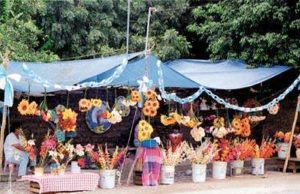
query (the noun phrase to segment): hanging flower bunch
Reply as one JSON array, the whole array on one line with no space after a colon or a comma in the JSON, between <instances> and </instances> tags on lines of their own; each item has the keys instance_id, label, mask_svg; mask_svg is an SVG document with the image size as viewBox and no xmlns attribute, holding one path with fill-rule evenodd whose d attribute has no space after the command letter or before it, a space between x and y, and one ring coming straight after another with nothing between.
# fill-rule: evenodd
<instances>
[{"instance_id":1,"label":"hanging flower bunch","mask_svg":"<svg viewBox=\"0 0 300 194\"><path fill-rule=\"evenodd\" d=\"M263 139L261 144L260 146L256 144L254 146L252 156L254 158L265 158L263 159L269 158L276 152L276 148L273 140L269 139L268 140L264 139Z\"/></svg>"},{"instance_id":2,"label":"hanging flower bunch","mask_svg":"<svg viewBox=\"0 0 300 194\"><path fill-rule=\"evenodd\" d=\"M161 147L163 161L163 165L168 166L175 166L179 164L180 163L185 160L185 152L187 143L185 142L183 142L177 146L174 152L173 153L171 145L168 149L162 148Z\"/></svg>"},{"instance_id":3,"label":"hanging flower bunch","mask_svg":"<svg viewBox=\"0 0 300 194\"><path fill-rule=\"evenodd\" d=\"M99 149L98 154L98 158L97 162L100 167L100 169L105 170L112 170L117 168L121 163L122 158L123 158L125 153L125 149L119 149L119 147L117 146L114 151L113 154L110 154L108 151L108 150L106 145L104 150L101 145L97 148Z\"/></svg>"},{"instance_id":4,"label":"hanging flower bunch","mask_svg":"<svg viewBox=\"0 0 300 194\"><path fill-rule=\"evenodd\" d=\"M19 103L17 108L19 113L22 115L38 115L39 113L38 104L34 101L33 100L30 104L28 100L24 99L22 99L20 103Z\"/></svg>"},{"instance_id":5,"label":"hanging flower bunch","mask_svg":"<svg viewBox=\"0 0 300 194\"><path fill-rule=\"evenodd\" d=\"M86 112L88 111L93 107L101 107L102 103L102 100L100 99L89 99L83 98L78 102L79 106L79 110L82 112Z\"/></svg>"},{"instance_id":6,"label":"hanging flower bunch","mask_svg":"<svg viewBox=\"0 0 300 194\"><path fill-rule=\"evenodd\" d=\"M58 117L58 122L59 126L63 131L67 132L71 132L75 131L76 127L77 115L77 113L73 111L73 110L69 108L65 108L64 106L60 105L56 107L56 113Z\"/></svg>"},{"instance_id":7,"label":"hanging flower bunch","mask_svg":"<svg viewBox=\"0 0 300 194\"><path fill-rule=\"evenodd\" d=\"M285 133L281 131L277 131L274 136L275 140L276 143L280 143L284 142L285 143L289 143L291 136L291 132L287 132Z\"/></svg>"},{"instance_id":8,"label":"hanging flower bunch","mask_svg":"<svg viewBox=\"0 0 300 194\"><path fill-rule=\"evenodd\" d=\"M110 116L106 119L111 123L114 124L118 123L122 121L122 117L119 112L120 111L118 111L115 109L113 109L112 112L110 112L108 116Z\"/></svg>"},{"instance_id":9,"label":"hanging flower bunch","mask_svg":"<svg viewBox=\"0 0 300 194\"><path fill-rule=\"evenodd\" d=\"M202 124L200 123L196 125L190 132L191 136L193 137L196 142L198 142L202 140L203 137L204 139L205 135L205 129L200 126Z\"/></svg>"},{"instance_id":10,"label":"hanging flower bunch","mask_svg":"<svg viewBox=\"0 0 300 194\"><path fill-rule=\"evenodd\" d=\"M237 138L232 141L231 146L230 158L231 158L234 160L243 160L247 159L251 157L253 152L253 149L256 144L254 140L242 140Z\"/></svg>"},{"instance_id":11,"label":"hanging flower bunch","mask_svg":"<svg viewBox=\"0 0 300 194\"><path fill-rule=\"evenodd\" d=\"M212 135L218 138L222 138L228 134L229 132L229 130L225 128L225 122L223 117L216 117L213 122L213 126L210 127L210 131L212 132Z\"/></svg>"},{"instance_id":12,"label":"hanging flower bunch","mask_svg":"<svg viewBox=\"0 0 300 194\"><path fill-rule=\"evenodd\" d=\"M132 103L137 103L141 101L142 99L140 92L136 90L132 90L130 96L130 101L134 102Z\"/></svg>"},{"instance_id":13,"label":"hanging flower bunch","mask_svg":"<svg viewBox=\"0 0 300 194\"><path fill-rule=\"evenodd\" d=\"M188 160L193 164L207 164L212 161L212 160L217 153L218 152L216 148L217 146L212 143L209 139L208 139L203 142L202 142L200 146L198 146L195 148L191 145L187 145L185 152Z\"/></svg>"},{"instance_id":14,"label":"hanging flower bunch","mask_svg":"<svg viewBox=\"0 0 300 194\"><path fill-rule=\"evenodd\" d=\"M159 101L157 99L157 95L155 91L150 89L148 89L144 94L146 100L143 107L143 114L146 116L155 117L157 115L157 111L159 107Z\"/></svg>"},{"instance_id":15,"label":"hanging flower bunch","mask_svg":"<svg viewBox=\"0 0 300 194\"><path fill-rule=\"evenodd\" d=\"M168 117L167 115L161 115L160 119L161 123L165 126L167 126L175 124L175 123L180 121L182 116L176 112L171 112L173 113L169 113Z\"/></svg>"},{"instance_id":16,"label":"hanging flower bunch","mask_svg":"<svg viewBox=\"0 0 300 194\"><path fill-rule=\"evenodd\" d=\"M232 155L229 153L231 152L230 145L230 141L225 139L220 139L220 141L219 139L217 143L214 144L217 146L218 151L216 155L214 156L214 160L217 161L221 161L228 162L233 160Z\"/></svg>"},{"instance_id":17,"label":"hanging flower bunch","mask_svg":"<svg viewBox=\"0 0 300 194\"><path fill-rule=\"evenodd\" d=\"M234 131L235 135L245 137L249 137L251 134L251 129L250 122L248 117L241 118L237 116L232 120L232 126L234 129Z\"/></svg>"},{"instance_id":18,"label":"hanging flower bunch","mask_svg":"<svg viewBox=\"0 0 300 194\"><path fill-rule=\"evenodd\" d=\"M153 126L152 128L151 124L144 120L140 120L138 124L138 139L141 143L143 141L151 138L151 134L153 133Z\"/></svg>"}]
</instances>

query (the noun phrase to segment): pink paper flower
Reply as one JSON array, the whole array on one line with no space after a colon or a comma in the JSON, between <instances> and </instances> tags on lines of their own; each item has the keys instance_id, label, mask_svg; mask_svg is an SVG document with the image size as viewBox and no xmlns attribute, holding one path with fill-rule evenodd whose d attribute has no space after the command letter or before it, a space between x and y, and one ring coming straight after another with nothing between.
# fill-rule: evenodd
<instances>
[{"instance_id":1,"label":"pink paper flower","mask_svg":"<svg viewBox=\"0 0 300 194\"><path fill-rule=\"evenodd\" d=\"M94 148L94 145L89 144L88 143L85 147L86 152L92 152Z\"/></svg>"}]
</instances>

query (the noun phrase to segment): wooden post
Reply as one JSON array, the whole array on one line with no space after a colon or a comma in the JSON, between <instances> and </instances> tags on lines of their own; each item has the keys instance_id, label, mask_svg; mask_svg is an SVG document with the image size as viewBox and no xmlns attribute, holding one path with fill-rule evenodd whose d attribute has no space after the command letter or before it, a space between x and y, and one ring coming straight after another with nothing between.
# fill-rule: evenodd
<instances>
[{"instance_id":1,"label":"wooden post","mask_svg":"<svg viewBox=\"0 0 300 194\"><path fill-rule=\"evenodd\" d=\"M285 160L283 171L285 174L287 169L290 156L290 153L293 140L294 133L296 126L298 118L298 113L300 106L300 96L298 96L296 109L293 123L291 133L291 137L289 141L289 144L287 154Z\"/></svg>"},{"instance_id":2,"label":"wooden post","mask_svg":"<svg viewBox=\"0 0 300 194\"><path fill-rule=\"evenodd\" d=\"M3 151L4 141L5 129L6 125L7 109L8 109L6 105L4 105L3 109L2 120L1 131L0 146L0 172L2 172L3 168Z\"/></svg>"},{"instance_id":3,"label":"wooden post","mask_svg":"<svg viewBox=\"0 0 300 194\"><path fill-rule=\"evenodd\" d=\"M3 168L3 153L4 143L4 139L6 124L7 112L8 108L5 104L3 108L2 120L0 136L0 172L2 172ZM6 53L2 56L1 54L2 61L2 65L6 70L9 64L9 55L10 51L6 51Z\"/></svg>"}]
</instances>

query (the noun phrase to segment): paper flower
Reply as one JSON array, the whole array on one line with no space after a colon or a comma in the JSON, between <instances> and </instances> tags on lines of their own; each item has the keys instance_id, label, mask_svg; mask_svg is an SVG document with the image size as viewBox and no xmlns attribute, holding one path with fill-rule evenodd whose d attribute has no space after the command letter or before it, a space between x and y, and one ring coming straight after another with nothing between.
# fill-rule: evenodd
<instances>
[{"instance_id":1,"label":"paper flower","mask_svg":"<svg viewBox=\"0 0 300 194\"><path fill-rule=\"evenodd\" d=\"M22 115L26 115L28 114L29 104L28 100L24 99L22 99L17 108L20 114Z\"/></svg>"},{"instance_id":2,"label":"paper flower","mask_svg":"<svg viewBox=\"0 0 300 194\"><path fill-rule=\"evenodd\" d=\"M138 139L141 143L143 141L151 138L151 135L153 131L153 127L148 122L144 120L140 120L142 121L139 121L138 128Z\"/></svg>"},{"instance_id":3,"label":"paper flower","mask_svg":"<svg viewBox=\"0 0 300 194\"><path fill-rule=\"evenodd\" d=\"M92 106L97 107L101 107L102 103L102 100L100 99L92 99L90 100L92 105Z\"/></svg>"},{"instance_id":4,"label":"paper flower","mask_svg":"<svg viewBox=\"0 0 300 194\"><path fill-rule=\"evenodd\" d=\"M85 153L84 152L84 148L81 144L77 144L75 148L75 151L76 155L80 157L84 155Z\"/></svg>"},{"instance_id":5,"label":"paper flower","mask_svg":"<svg viewBox=\"0 0 300 194\"><path fill-rule=\"evenodd\" d=\"M112 115L107 119L110 123L114 124L118 123L122 121L122 117L119 112L115 109L113 109L113 110L110 114Z\"/></svg>"},{"instance_id":6,"label":"paper flower","mask_svg":"<svg viewBox=\"0 0 300 194\"><path fill-rule=\"evenodd\" d=\"M144 97L145 95L146 99L151 100L155 100L157 96L156 92L154 90L150 89L149 89L145 92L144 93Z\"/></svg>"},{"instance_id":7,"label":"paper flower","mask_svg":"<svg viewBox=\"0 0 300 194\"><path fill-rule=\"evenodd\" d=\"M84 146L86 147L85 148L86 152L92 152L94 148L94 145L88 144Z\"/></svg>"},{"instance_id":8,"label":"paper flower","mask_svg":"<svg viewBox=\"0 0 300 194\"><path fill-rule=\"evenodd\" d=\"M138 103L129 99L124 99L122 102L123 105L127 107L134 106Z\"/></svg>"},{"instance_id":9,"label":"paper flower","mask_svg":"<svg viewBox=\"0 0 300 194\"><path fill-rule=\"evenodd\" d=\"M211 127L212 133L212 135L216 137L221 139L222 138L228 134L228 130L224 127L217 128Z\"/></svg>"},{"instance_id":10,"label":"paper flower","mask_svg":"<svg viewBox=\"0 0 300 194\"><path fill-rule=\"evenodd\" d=\"M197 124L190 132L191 136L193 137L196 142L197 142L201 141L204 136L205 136L205 132L204 128L201 127L200 124Z\"/></svg>"},{"instance_id":11,"label":"paper flower","mask_svg":"<svg viewBox=\"0 0 300 194\"><path fill-rule=\"evenodd\" d=\"M141 93L140 95L139 91L133 90L131 93L130 97L131 101L136 102L137 102L141 101L142 97L141 99Z\"/></svg>"},{"instance_id":12,"label":"paper flower","mask_svg":"<svg viewBox=\"0 0 300 194\"><path fill-rule=\"evenodd\" d=\"M79 104L79 110L82 112L86 112L91 109L92 106L92 102L90 100L83 98L84 99L80 99Z\"/></svg>"},{"instance_id":13,"label":"paper flower","mask_svg":"<svg viewBox=\"0 0 300 194\"><path fill-rule=\"evenodd\" d=\"M38 106L36 102L34 101L30 103L28 108L27 111L28 113L26 114L32 115L36 115L38 110Z\"/></svg>"}]
</instances>

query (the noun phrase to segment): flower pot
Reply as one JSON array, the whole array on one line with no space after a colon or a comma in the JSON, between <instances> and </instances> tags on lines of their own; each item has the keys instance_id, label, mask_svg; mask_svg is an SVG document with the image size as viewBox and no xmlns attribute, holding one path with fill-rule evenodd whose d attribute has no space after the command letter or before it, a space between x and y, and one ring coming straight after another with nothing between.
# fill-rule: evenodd
<instances>
[{"instance_id":1,"label":"flower pot","mask_svg":"<svg viewBox=\"0 0 300 194\"><path fill-rule=\"evenodd\" d=\"M175 170L175 166L165 166L163 165L161 169L161 184L164 184L169 185L174 184Z\"/></svg>"},{"instance_id":2,"label":"flower pot","mask_svg":"<svg viewBox=\"0 0 300 194\"><path fill-rule=\"evenodd\" d=\"M36 176L43 176L44 174L44 168L42 167L35 167L34 174Z\"/></svg>"},{"instance_id":3,"label":"flower pot","mask_svg":"<svg viewBox=\"0 0 300 194\"><path fill-rule=\"evenodd\" d=\"M285 159L288 153L288 149L289 145L288 143L279 143L277 144L278 150L278 157L284 159Z\"/></svg>"},{"instance_id":4,"label":"flower pot","mask_svg":"<svg viewBox=\"0 0 300 194\"><path fill-rule=\"evenodd\" d=\"M192 178L193 182L205 182L206 180L206 173L207 165L201 164L192 164Z\"/></svg>"},{"instance_id":5,"label":"flower pot","mask_svg":"<svg viewBox=\"0 0 300 194\"><path fill-rule=\"evenodd\" d=\"M296 155L297 159L300 159L300 148L297 148L296 151Z\"/></svg>"},{"instance_id":6,"label":"flower pot","mask_svg":"<svg viewBox=\"0 0 300 194\"><path fill-rule=\"evenodd\" d=\"M243 173L244 165L244 161L242 160L233 160L235 161L231 161L230 164L230 174L231 176L235 176L242 175Z\"/></svg>"},{"instance_id":7,"label":"flower pot","mask_svg":"<svg viewBox=\"0 0 300 194\"><path fill-rule=\"evenodd\" d=\"M116 170L100 170L100 173L99 186L104 189L111 189L115 187L115 180L116 174Z\"/></svg>"},{"instance_id":8,"label":"flower pot","mask_svg":"<svg viewBox=\"0 0 300 194\"><path fill-rule=\"evenodd\" d=\"M71 164L71 173L80 173L81 172L81 168L79 166L77 161L72 161Z\"/></svg>"},{"instance_id":9,"label":"flower pot","mask_svg":"<svg viewBox=\"0 0 300 194\"><path fill-rule=\"evenodd\" d=\"M226 177L227 166L227 162L219 161L214 161L213 164L212 177L215 179L225 179Z\"/></svg>"},{"instance_id":10,"label":"flower pot","mask_svg":"<svg viewBox=\"0 0 300 194\"><path fill-rule=\"evenodd\" d=\"M254 158L251 160L252 170L252 174L257 175L264 175L264 167L265 159L261 158Z\"/></svg>"}]
</instances>

